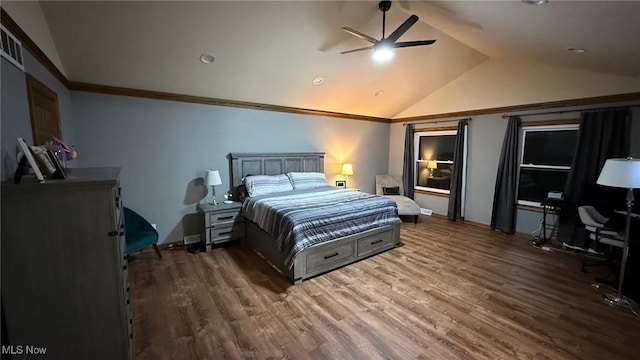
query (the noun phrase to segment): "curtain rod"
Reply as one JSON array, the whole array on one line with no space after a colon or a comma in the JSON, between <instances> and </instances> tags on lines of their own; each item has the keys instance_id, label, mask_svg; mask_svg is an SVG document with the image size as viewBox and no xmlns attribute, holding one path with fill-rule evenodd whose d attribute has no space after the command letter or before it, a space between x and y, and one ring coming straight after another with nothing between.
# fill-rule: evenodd
<instances>
[{"instance_id":1,"label":"curtain rod","mask_svg":"<svg viewBox=\"0 0 640 360\"><path fill-rule=\"evenodd\" d=\"M432 123L435 124L441 122L457 122L461 120L466 120L470 122L473 119L470 117L466 118L449 120L430 120L418 122L409 122L403 123L403 126L405 126L409 124L417 125L424 124Z\"/></svg>"},{"instance_id":2,"label":"curtain rod","mask_svg":"<svg viewBox=\"0 0 640 360\"><path fill-rule=\"evenodd\" d=\"M521 116L519 117L528 116L540 115L551 114L558 114L576 112L589 111L593 111L613 109L621 109L626 107L633 108L638 106L634 105L632 106L615 106L609 107L591 108L571 110L548 111L544 112L539 112L523 114L510 114L512 115L506 114L502 115L502 118L506 119L512 116Z\"/></svg>"}]
</instances>

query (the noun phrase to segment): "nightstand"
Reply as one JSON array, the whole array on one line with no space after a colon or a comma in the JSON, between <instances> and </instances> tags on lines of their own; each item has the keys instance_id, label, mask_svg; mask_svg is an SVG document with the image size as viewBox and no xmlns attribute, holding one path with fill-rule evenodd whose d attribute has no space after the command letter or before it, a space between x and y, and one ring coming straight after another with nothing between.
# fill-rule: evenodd
<instances>
[{"instance_id":1,"label":"nightstand","mask_svg":"<svg viewBox=\"0 0 640 360\"><path fill-rule=\"evenodd\" d=\"M207 252L211 251L213 245L219 244L240 239L244 236L244 225L239 214L243 204L239 202L234 202L230 204L221 203L217 205L205 204L199 204L197 207L199 211L204 213L205 235L205 244Z\"/></svg>"}]
</instances>

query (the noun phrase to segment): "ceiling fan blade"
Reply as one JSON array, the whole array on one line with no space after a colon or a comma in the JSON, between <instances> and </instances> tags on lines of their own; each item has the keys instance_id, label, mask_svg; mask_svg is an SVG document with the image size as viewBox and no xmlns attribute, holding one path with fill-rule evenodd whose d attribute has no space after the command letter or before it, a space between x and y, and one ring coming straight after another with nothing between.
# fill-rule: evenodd
<instances>
[{"instance_id":1,"label":"ceiling fan blade","mask_svg":"<svg viewBox=\"0 0 640 360\"><path fill-rule=\"evenodd\" d=\"M360 48L346 51L340 52L340 54L346 54L360 51L373 49L373 46L369 46L369 47Z\"/></svg>"},{"instance_id":2,"label":"ceiling fan blade","mask_svg":"<svg viewBox=\"0 0 640 360\"><path fill-rule=\"evenodd\" d=\"M416 46L430 45L436 42L436 40L420 40L422 41L418 41L398 42L394 43L393 46L395 48L409 47Z\"/></svg>"},{"instance_id":3,"label":"ceiling fan blade","mask_svg":"<svg viewBox=\"0 0 640 360\"><path fill-rule=\"evenodd\" d=\"M346 32L359 38L367 41L371 43L375 44L378 40L360 32L356 30L346 27L342 27L342 29Z\"/></svg>"},{"instance_id":4,"label":"ceiling fan blade","mask_svg":"<svg viewBox=\"0 0 640 360\"><path fill-rule=\"evenodd\" d=\"M397 40L419 19L417 15L411 15L408 19L395 30L387 39L393 42Z\"/></svg>"}]
</instances>

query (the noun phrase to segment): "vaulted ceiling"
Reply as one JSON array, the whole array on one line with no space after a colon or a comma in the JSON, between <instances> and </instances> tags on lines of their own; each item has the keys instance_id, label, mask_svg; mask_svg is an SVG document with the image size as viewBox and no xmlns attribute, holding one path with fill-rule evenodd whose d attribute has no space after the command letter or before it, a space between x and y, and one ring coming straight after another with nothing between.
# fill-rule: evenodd
<instances>
[{"instance_id":1,"label":"vaulted ceiling","mask_svg":"<svg viewBox=\"0 0 640 360\"><path fill-rule=\"evenodd\" d=\"M534 62L552 66L640 79L640 20L640 2L590 1L550 1L546 4L537 6L515 1L396 1L387 14L387 35L412 13L421 18L400 40L438 39L433 46L397 49L392 61L382 64L374 62L369 51L340 55L341 51L367 46L367 42L345 33L340 27L348 26L376 38L381 38L382 17L377 1L299 1L115 2L109 1L71 2L43 1L41 7L67 78L72 81L222 99L390 118L395 116L489 59L512 62ZM200 63L199 56L204 53L215 55L215 61L209 64ZM320 76L324 78L323 85L313 85L311 80ZM568 51L569 47L588 49L585 54Z\"/></svg>"}]
</instances>

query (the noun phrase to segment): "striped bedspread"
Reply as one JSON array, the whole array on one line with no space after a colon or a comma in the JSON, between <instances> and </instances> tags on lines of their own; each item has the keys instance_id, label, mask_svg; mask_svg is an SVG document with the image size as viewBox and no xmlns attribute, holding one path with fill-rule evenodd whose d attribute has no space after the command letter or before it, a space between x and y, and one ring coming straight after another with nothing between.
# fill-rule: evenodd
<instances>
[{"instance_id":1,"label":"striped bedspread","mask_svg":"<svg viewBox=\"0 0 640 360\"><path fill-rule=\"evenodd\" d=\"M338 189L328 186L318 188L280 193L248 198L243 202L243 215L273 237L278 250L286 254L285 265L290 269L293 265L293 260L298 253L312 245L391 224L401 223L395 202L387 198L352 190Z\"/></svg>"}]
</instances>

